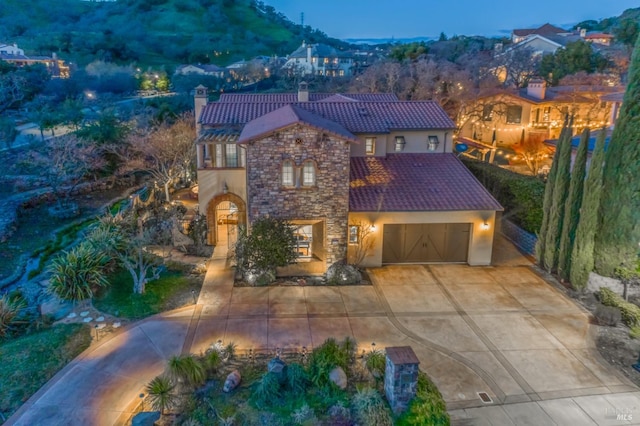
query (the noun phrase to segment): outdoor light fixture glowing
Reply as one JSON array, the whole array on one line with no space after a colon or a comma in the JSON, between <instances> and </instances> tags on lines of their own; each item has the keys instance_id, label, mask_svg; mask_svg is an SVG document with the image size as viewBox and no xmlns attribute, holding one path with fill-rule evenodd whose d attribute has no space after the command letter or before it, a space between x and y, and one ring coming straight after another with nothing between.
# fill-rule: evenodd
<instances>
[{"instance_id":1,"label":"outdoor light fixture glowing","mask_svg":"<svg viewBox=\"0 0 640 426\"><path fill-rule=\"evenodd\" d=\"M480 229L485 230L489 230L490 227L489 223L485 222L479 226L482 228Z\"/></svg>"},{"instance_id":2,"label":"outdoor light fixture glowing","mask_svg":"<svg viewBox=\"0 0 640 426\"><path fill-rule=\"evenodd\" d=\"M375 224L371 224L371 227L370 227L372 231L375 231L376 230L376 226Z\"/></svg>"}]
</instances>

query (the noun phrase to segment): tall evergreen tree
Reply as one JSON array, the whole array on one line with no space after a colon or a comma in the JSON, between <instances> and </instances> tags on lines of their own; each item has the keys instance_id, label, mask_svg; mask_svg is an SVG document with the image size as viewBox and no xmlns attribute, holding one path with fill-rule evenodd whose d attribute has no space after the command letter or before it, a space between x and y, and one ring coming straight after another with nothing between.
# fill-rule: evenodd
<instances>
[{"instance_id":1,"label":"tall evergreen tree","mask_svg":"<svg viewBox=\"0 0 640 426\"><path fill-rule=\"evenodd\" d=\"M629 81L618 120L616 124L607 150L603 178L603 189L600 210L599 224L595 242L595 264L597 272L606 276L612 276L616 267L625 264L635 264L638 256L638 245L640 241L640 36L635 45L629 70Z\"/></svg>"},{"instance_id":2,"label":"tall evergreen tree","mask_svg":"<svg viewBox=\"0 0 640 426\"><path fill-rule=\"evenodd\" d=\"M547 176L543 201L543 217L535 249L538 263L543 267L543 261L546 249L545 244L545 237L548 231L549 217L550 217L549 212L552 204L555 179L556 179L559 149L556 149L550 170ZM565 123L561 132L561 136L559 139L559 144L562 139L567 127L567 123L565 118Z\"/></svg>"},{"instance_id":3,"label":"tall evergreen tree","mask_svg":"<svg viewBox=\"0 0 640 426\"><path fill-rule=\"evenodd\" d=\"M576 229L579 221L580 209L582 203L584 183L586 172L586 164L588 147L590 135L589 129L585 129L582 134L570 178L569 195L566 199L564 217L560 239L558 259L558 273L562 279L569 279L570 265L572 249L574 244Z\"/></svg>"},{"instance_id":4,"label":"tall evergreen tree","mask_svg":"<svg viewBox=\"0 0 640 426\"><path fill-rule=\"evenodd\" d=\"M571 258L571 264L569 272L570 281L574 289L581 289L585 287L590 273L594 267L594 245L602 187L602 176L604 164L606 130L602 129L597 138L584 187L582 203Z\"/></svg>"},{"instance_id":5,"label":"tall evergreen tree","mask_svg":"<svg viewBox=\"0 0 640 426\"><path fill-rule=\"evenodd\" d=\"M557 145L557 155L553 158L557 163L556 177L553 183L547 182L554 185L552 200L549 211L548 228L545 237L545 251L543 259L543 265L546 270L550 272L557 268L559 246L560 240L560 236L563 223L565 202L568 194L570 179L571 155L571 129L573 121L572 118L563 131Z\"/></svg>"}]
</instances>

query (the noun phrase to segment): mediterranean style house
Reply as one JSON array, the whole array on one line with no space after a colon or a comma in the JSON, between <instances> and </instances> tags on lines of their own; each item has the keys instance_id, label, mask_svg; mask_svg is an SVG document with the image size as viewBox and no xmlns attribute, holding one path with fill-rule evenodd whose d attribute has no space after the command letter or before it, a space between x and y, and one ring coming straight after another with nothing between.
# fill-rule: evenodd
<instances>
[{"instance_id":1,"label":"mediterranean style house","mask_svg":"<svg viewBox=\"0 0 640 426\"><path fill-rule=\"evenodd\" d=\"M196 143L200 210L206 213L209 226L209 243L215 245L232 243L238 224L249 224L265 215L286 219L296 227L298 263L280 273L324 273L331 264L348 258L366 267L394 263L457 262L478 265L490 265L496 215L503 208L472 175L454 154L452 137L455 125L437 103L428 101L401 102L393 94L310 94L304 82L297 93L273 94L225 94L216 102L208 102L206 87L200 86L195 89L195 107L198 137Z\"/></svg>"},{"instance_id":2,"label":"mediterranean style house","mask_svg":"<svg viewBox=\"0 0 640 426\"><path fill-rule=\"evenodd\" d=\"M341 52L330 46L322 44L306 44L304 41L299 48L289 55L287 61L282 68L292 73L302 75L315 75L331 77L336 77L349 76L353 75L354 59L353 53L349 52Z\"/></svg>"},{"instance_id":3,"label":"mediterranean style house","mask_svg":"<svg viewBox=\"0 0 640 426\"><path fill-rule=\"evenodd\" d=\"M547 87L545 81L538 79L531 79L526 88L510 91L505 91L480 97L463 109L458 120L459 136L487 143L495 143L502 146L520 143L523 139L534 135L541 140L558 138L566 114L574 115L574 134L580 133L584 128L597 129L614 125L622 102L623 87L615 86L563 86Z\"/></svg>"},{"instance_id":4,"label":"mediterranean style house","mask_svg":"<svg viewBox=\"0 0 640 426\"><path fill-rule=\"evenodd\" d=\"M19 67L36 64L39 63L45 66L53 78L69 78L70 74L70 68L65 62L57 57L56 53L53 53L51 57L45 56L26 56L23 49L21 49L15 44L12 45L0 43L0 60L13 64Z\"/></svg>"}]
</instances>

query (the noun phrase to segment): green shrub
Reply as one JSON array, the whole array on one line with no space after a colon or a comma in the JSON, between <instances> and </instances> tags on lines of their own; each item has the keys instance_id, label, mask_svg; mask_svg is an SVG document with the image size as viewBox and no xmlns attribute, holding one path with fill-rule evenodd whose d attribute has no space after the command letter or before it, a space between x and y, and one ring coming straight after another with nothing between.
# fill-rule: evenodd
<instances>
[{"instance_id":1,"label":"green shrub","mask_svg":"<svg viewBox=\"0 0 640 426\"><path fill-rule=\"evenodd\" d=\"M418 375L418 380L415 399L410 403L408 410L397 420L396 424L403 426L413 425L417 426L424 425L450 425L450 420L443 397L437 388L431 381L426 374L420 371Z\"/></svg>"},{"instance_id":2,"label":"green shrub","mask_svg":"<svg viewBox=\"0 0 640 426\"><path fill-rule=\"evenodd\" d=\"M518 174L494 165L464 158L464 163L475 176L500 203L505 209L505 216L508 215L512 221L527 231L535 234L539 232L541 226L543 214L543 201L545 185L543 181L536 177Z\"/></svg>"},{"instance_id":3,"label":"green shrub","mask_svg":"<svg viewBox=\"0 0 640 426\"><path fill-rule=\"evenodd\" d=\"M171 357L168 362L168 373L173 383L181 383L187 386L195 387L204 384L206 377L205 367L192 356L194 355L180 355Z\"/></svg>"},{"instance_id":4,"label":"green shrub","mask_svg":"<svg viewBox=\"0 0 640 426\"><path fill-rule=\"evenodd\" d=\"M601 303L607 306L612 306L620 308L622 319L627 326L632 327L640 325L640 307L632 303L625 301L622 297L606 287L601 287L598 294Z\"/></svg>"},{"instance_id":5,"label":"green shrub","mask_svg":"<svg viewBox=\"0 0 640 426\"><path fill-rule=\"evenodd\" d=\"M218 367L222 361L220 353L216 349L211 349L206 352L202 358L202 363L206 371L210 375L216 372Z\"/></svg>"},{"instance_id":6,"label":"green shrub","mask_svg":"<svg viewBox=\"0 0 640 426\"><path fill-rule=\"evenodd\" d=\"M631 328L629 332L629 337L633 339L640 339L640 326L637 325L632 327Z\"/></svg>"},{"instance_id":7,"label":"green shrub","mask_svg":"<svg viewBox=\"0 0 640 426\"><path fill-rule=\"evenodd\" d=\"M287 385L289 389L295 394L301 394L305 392L308 384L308 378L305 370L299 363L293 363L287 366Z\"/></svg>"},{"instance_id":8,"label":"green shrub","mask_svg":"<svg viewBox=\"0 0 640 426\"><path fill-rule=\"evenodd\" d=\"M174 393L175 386L167 376L159 375L146 385L146 390L153 409L158 410L163 414L168 410L175 406L178 400L178 396Z\"/></svg>"},{"instance_id":9,"label":"green shrub","mask_svg":"<svg viewBox=\"0 0 640 426\"><path fill-rule=\"evenodd\" d=\"M329 375L332 370L336 367L341 367L345 372L348 371L349 357L349 353L344 349L332 338L328 338L324 343L317 348L313 350L309 362L309 376L311 381L315 386L322 387L328 386L330 382Z\"/></svg>"},{"instance_id":10,"label":"green shrub","mask_svg":"<svg viewBox=\"0 0 640 426\"><path fill-rule=\"evenodd\" d=\"M365 364L367 368L372 374L374 377L379 378L384 376L386 365L386 359L385 354L381 351L377 349L373 349L365 355Z\"/></svg>"},{"instance_id":11,"label":"green shrub","mask_svg":"<svg viewBox=\"0 0 640 426\"><path fill-rule=\"evenodd\" d=\"M621 319L621 311L619 308L612 306L606 306L602 304L598 304L594 312L594 315L598 321L599 324L613 327L617 326Z\"/></svg>"},{"instance_id":12,"label":"green shrub","mask_svg":"<svg viewBox=\"0 0 640 426\"><path fill-rule=\"evenodd\" d=\"M389 408L386 403L382 398L379 392L371 388L365 388L356 392L352 399L352 406L357 423L361 425L392 426L393 423Z\"/></svg>"},{"instance_id":13,"label":"green shrub","mask_svg":"<svg viewBox=\"0 0 640 426\"><path fill-rule=\"evenodd\" d=\"M261 408L269 406L280 398L281 394L280 386L278 378L275 374L266 372L258 382L253 393L253 399L256 405Z\"/></svg>"}]
</instances>

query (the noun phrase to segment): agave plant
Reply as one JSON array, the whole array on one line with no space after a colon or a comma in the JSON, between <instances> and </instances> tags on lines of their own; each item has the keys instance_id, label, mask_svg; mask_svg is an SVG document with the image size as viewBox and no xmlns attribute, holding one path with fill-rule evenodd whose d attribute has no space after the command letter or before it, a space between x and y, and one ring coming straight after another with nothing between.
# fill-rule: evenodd
<instances>
[{"instance_id":1,"label":"agave plant","mask_svg":"<svg viewBox=\"0 0 640 426\"><path fill-rule=\"evenodd\" d=\"M80 244L72 249L63 253L52 260L49 270L51 274L49 287L49 291L64 300L75 302L86 300L91 298L96 287L106 286L108 282L104 273L103 265L106 263L105 254L94 249L88 244Z\"/></svg>"},{"instance_id":2,"label":"agave plant","mask_svg":"<svg viewBox=\"0 0 640 426\"><path fill-rule=\"evenodd\" d=\"M166 410L169 410L175 406L178 400L178 396L174 392L175 386L168 377L161 375L155 378L146 386L146 390L149 396L153 409L161 411L161 414L164 414Z\"/></svg>"},{"instance_id":3,"label":"agave plant","mask_svg":"<svg viewBox=\"0 0 640 426\"><path fill-rule=\"evenodd\" d=\"M206 371L202 364L191 355L172 356L168 363L168 373L171 380L176 384L181 383L187 386L193 387L204 384L206 377Z\"/></svg>"},{"instance_id":4,"label":"agave plant","mask_svg":"<svg viewBox=\"0 0 640 426\"><path fill-rule=\"evenodd\" d=\"M11 298L7 295L5 295L0 298L0 338L5 337L11 325L17 316L24 305L22 299L15 298Z\"/></svg>"}]
</instances>

